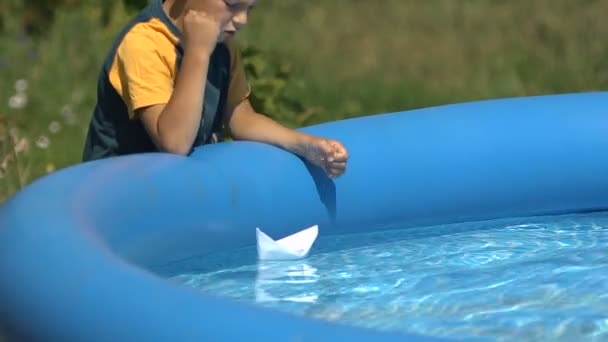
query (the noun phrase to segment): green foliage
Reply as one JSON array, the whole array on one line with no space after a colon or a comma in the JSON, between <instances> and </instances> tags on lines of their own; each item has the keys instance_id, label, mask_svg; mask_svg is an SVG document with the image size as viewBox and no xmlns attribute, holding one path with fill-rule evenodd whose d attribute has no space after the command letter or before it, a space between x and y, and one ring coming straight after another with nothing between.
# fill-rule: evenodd
<instances>
[{"instance_id":1,"label":"green foliage","mask_svg":"<svg viewBox=\"0 0 608 342\"><path fill-rule=\"evenodd\" d=\"M251 98L252 104L257 111L263 113L284 124L292 128L299 127L309 124L319 114L318 110L310 109L306 109L301 101L286 92L288 84L297 82L292 78L292 65L275 55L268 54L253 46L246 46L242 52L243 59L247 76L252 88L252 93Z\"/></svg>"},{"instance_id":2,"label":"green foliage","mask_svg":"<svg viewBox=\"0 0 608 342\"><path fill-rule=\"evenodd\" d=\"M144 8L149 2L149 0L124 0L124 4L127 9L132 10L138 10Z\"/></svg>"}]
</instances>

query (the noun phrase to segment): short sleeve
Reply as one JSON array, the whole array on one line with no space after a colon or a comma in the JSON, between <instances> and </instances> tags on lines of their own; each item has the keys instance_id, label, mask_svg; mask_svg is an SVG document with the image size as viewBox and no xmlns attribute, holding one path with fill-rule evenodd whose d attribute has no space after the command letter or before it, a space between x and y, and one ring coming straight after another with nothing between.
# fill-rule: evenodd
<instances>
[{"instance_id":1,"label":"short sleeve","mask_svg":"<svg viewBox=\"0 0 608 342\"><path fill-rule=\"evenodd\" d=\"M248 83L240 49L233 41L226 43L231 55L231 65L230 80L227 98L228 106L232 108L236 107L240 102L249 97L251 91L249 82Z\"/></svg>"},{"instance_id":2,"label":"short sleeve","mask_svg":"<svg viewBox=\"0 0 608 342\"><path fill-rule=\"evenodd\" d=\"M125 38L117 50L116 67L120 84L119 92L128 109L131 119L135 110L148 106L168 103L173 90L173 75L171 67L168 63L159 46L155 44L154 39L144 32L143 33L131 32Z\"/></svg>"}]
</instances>

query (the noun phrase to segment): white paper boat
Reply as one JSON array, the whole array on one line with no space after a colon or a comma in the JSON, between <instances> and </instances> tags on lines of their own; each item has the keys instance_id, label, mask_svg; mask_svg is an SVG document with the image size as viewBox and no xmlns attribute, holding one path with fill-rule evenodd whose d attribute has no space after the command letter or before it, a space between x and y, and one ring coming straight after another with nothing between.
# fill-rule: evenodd
<instances>
[{"instance_id":1,"label":"white paper boat","mask_svg":"<svg viewBox=\"0 0 608 342\"><path fill-rule=\"evenodd\" d=\"M276 241L271 238L258 228L256 228L257 248L259 260L295 260L305 258L309 252L318 235L318 225L313 226L305 229Z\"/></svg>"}]
</instances>

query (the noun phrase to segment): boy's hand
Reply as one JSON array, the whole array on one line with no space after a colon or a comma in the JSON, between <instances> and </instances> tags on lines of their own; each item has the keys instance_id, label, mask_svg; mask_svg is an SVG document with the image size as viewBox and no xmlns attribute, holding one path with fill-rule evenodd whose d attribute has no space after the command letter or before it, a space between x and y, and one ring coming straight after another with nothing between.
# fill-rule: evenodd
<instances>
[{"instance_id":1,"label":"boy's hand","mask_svg":"<svg viewBox=\"0 0 608 342\"><path fill-rule=\"evenodd\" d=\"M197 52L211 54L224 27L230 19L231 14L226 4L223 0L191 0L186 6L186 11L183 21L183 26L185 42L185 51L194 50Z\"/></svg>"},{"instance_id":2,"label":"boy's hand","mask_svg":"<svg viewBox=\"0 0 608 342\"><path fill-rule=\"evenodd\" d=\"M322 168L330 178L337 178L345 172L348 155L346 148L339 142L334 140L315 137L309 137L301 148L303 157L313 164Z\"/></svg>"}]
</instances>

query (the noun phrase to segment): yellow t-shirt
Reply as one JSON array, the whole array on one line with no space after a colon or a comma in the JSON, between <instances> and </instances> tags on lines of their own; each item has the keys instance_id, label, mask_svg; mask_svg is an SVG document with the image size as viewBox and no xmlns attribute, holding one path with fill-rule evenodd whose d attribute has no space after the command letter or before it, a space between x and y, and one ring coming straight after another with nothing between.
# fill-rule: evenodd
<instances>
[{"instance_id":1,"label":"yellow t-shirt","mask_svg":"<svg viewBox=\"0 0 608 342\"><path fill-rule=\"evenodd\" d=\"M114 62L109 71L109 81L126 104L130 118L134 118L134 111L140 108L158 104L164 104L169 101L177 74L177 54L176 47L179 40L160 19L154 19L136 24L123 38L116 51ZM247 81L240 51L234 42L227 40L226 45L231 55L230 68L230 79L227 97L227 106L232 108L250 95L250 87Z\"/></svg>"}]
</instances>

